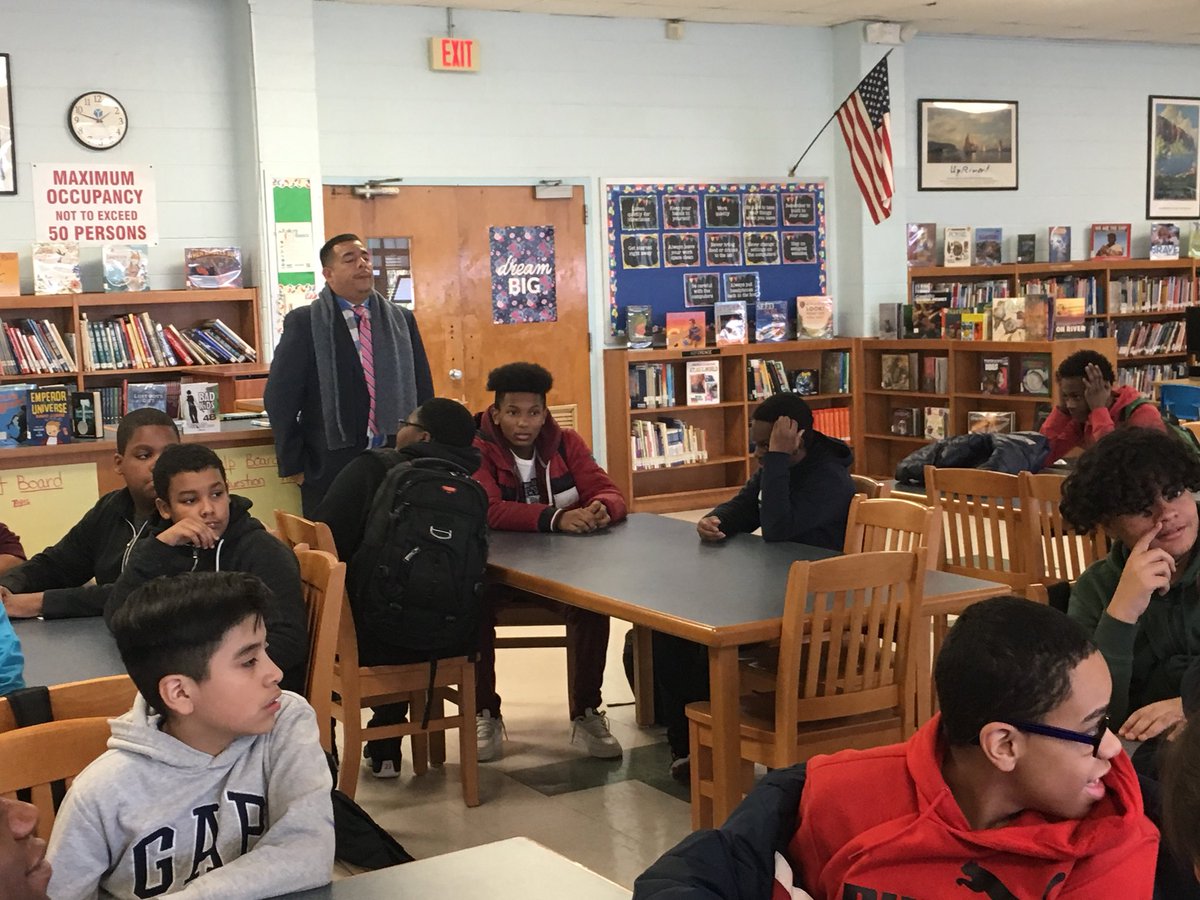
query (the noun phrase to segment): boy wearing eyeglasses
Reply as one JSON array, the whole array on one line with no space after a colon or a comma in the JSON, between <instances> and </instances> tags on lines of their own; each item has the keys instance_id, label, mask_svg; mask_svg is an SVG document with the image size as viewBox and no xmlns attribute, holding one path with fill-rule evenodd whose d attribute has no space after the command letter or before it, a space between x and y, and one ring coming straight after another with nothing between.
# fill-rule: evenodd
<instances>
[{"instance_id":1,"label":"boy wearing eyeglasses","mask_svg":"<svg viewBox=\"0 0 1200 900\"><path fill-rule=\"evenodd\" d=\"M1080 457L1077 467L1064 483L1061 510L1064 518L1082 532L1101 527L1115 540L1110 554L1083 573L1071 591L1068 614L1086 628L1108 663L1113 682L1111 713L1119 735L1127 740L1150 741L1161 737L1183 720L1180 684L1190 662L1200 657L1200 555L1195 552L1198 528L1197 504L1192 492L1200 489L1200 459L1175 435L1137 427L1113 432ZM1153 774L1156 744L1138 750L1137 763L1144 774Z\"/></svg>"},{"instance_id":2,"label":"boy wearing eyeglasses","mask_svg":"<svg viewBox=\"0 0 1200 900\"><path fill-rule=\"evenodd\" d=\"M696 832L636 881L635 898L679 896L678 886L703 887L711 897L787 896L798 885L817 900L881 897L987 897L1068 900L1114 897L1148 900L1152 895L1159 838L1144 812L1137 776L1106 720L1112 683L1104 659L1081 627L1056 610L1017 597L1004 597L980 602L964 611L949 633L934 668L940 711L903 744L815 757L805 765L777 771L762 781L719 831Z\"/></svg>"}]
</instances>

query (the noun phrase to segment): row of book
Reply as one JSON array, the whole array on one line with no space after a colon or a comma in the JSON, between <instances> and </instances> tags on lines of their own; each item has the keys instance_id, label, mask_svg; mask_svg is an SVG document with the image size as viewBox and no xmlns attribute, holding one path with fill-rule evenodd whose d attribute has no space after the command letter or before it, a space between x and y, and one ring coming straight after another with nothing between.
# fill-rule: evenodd
<instances>
[{"instance_id":1,"label":"row of book","mask_svg":"<svg viewBox=\"0 0 1200 900\"><path fill-rule=\"evenodd\" d=\"M943 299L949 301L948 306L954 309L971 309L981 306L990 306L995 299L1012 296L1012 290L1008 280L986 280L974 282L914 282L912 286L912 301L920 300Z\"/></svg>"},{"instance_id":2,"label":"row of book","mask_svg":"<svg viewBox=\"0 0 1200 900\"><path fill-rule=\"evenodd\" d=\"M705 431L673 418L660 417L656 420L638 419L631 422L631 441L632 467L635 471L676 466L706 461L708 457Z\"/></svg>"},{"instance_id":3,"label":"row of book","mask_svg":"<svg viewBox=\"0 0 1200 900\"><path fill-rule=\"evenodd\" d=\"M940 440L949 436L949 408L944 406L926 406L922 407L894 407L891 412L890 432L898 436L923 437L928 440ZM1017 429L1016 413L1012 411L967 411L967 433L1012 433ZM1037 405L1034 420L1034 430L1038 430L1053 409L1049 403Z\"/></svg>"},{"instance_id":4,"label":"row of book","mask_svg":"<svg viewBox=\"0 0 1200 900\"><path fill-rule=\"evenodd\" d=\"M879 337L884 338L983 340L1018 342L1103 336L1105 322L1087 319L1086 298L1030 294L1022 297L996 298L989 307L978 307L972 310L952 309L947 298L925 298L911 304L879 303Z\"/></svg>"},{"instance_id":5,"label":"row of book","mask_svg":"<svg viewBox=\"0 0 1200 900\"><path fill-rule=\"evenodd\" d=\"M917 351L906 353L885 353L880 355L881 369L881 389L893 391L919 391L927 393L947 394L949 390L948 375L948 359L944 356L927 355L923 357Z\"/></svg>"},{"instance_id":6,"label":"row of book","mask_svg":"<svg viewBox=\"0 0 1200 900\"><path fill-rule=\"evenodd\" d=\"M1130 386L1149 396L1154 394L1154 382L1188 377L1188 366L1186 362L1164 364L1149 364L1138 366L1123 366L1118 369L1117 376L1117 383L1121 386Z\"/></svg>"},{"instance_id":7,"label":"row of book","mask_svg":"<svg viewBox=\"0 0 1200 900\"><path fill-rule=\"evenodd\" d=\"M194 328L178 328L172 324L164 325L151 319L147 312L118 315L106 320L89 320L86 313L82 314L79 329L82 340L82 359L85 371L120 369L213 365L256 361L257 354L253 347L218 318L208 320Z\"/></svg>"},{"instance_id":8,"label":"row of book","mask_svg":"<svg viewBox=\"0 0 1200 900\"><path fill-rule=\"evenodd\" d=\"M1190 277L1176 276L1160 277L1128 275L1118 279L1111 280L1108 285L1108 310L1117 313L1129 313L1178 309L1192 305L1192 281Z\"/></svg>"},{"instance_id":9,"label":"row of book","mask_svg":"<svg viewBox=\"0 0 1200 900\"><path fill-rule=\"evenodd\" d=\"M1168 321L1123 321L1116 323L1115 333L1118 356L1125 357L1177 353L1186 353L1186 324L1180 320Z\"/></svg>"},{"instance_id":10,"label":"row of book","mask_svg":"<svg viewBox=\"0 0 1200 900\"><path fill-rule=\"evenodd\" d=\"M713 304L713 320L710 324L707 311L701 307L693 307L681 312L666 312L664 334L666 348L690 350L709 346L709 334L711 329L715 345L719 346L749 343L752 334L755 342L778 342L790 339L793 334L800 339L828 339L834 337L834 300L827 296L796 298L795 331L789 316L790 301L756 301L753 328L748 318L746 300L722 301ZM631 349L653 347L656 328L653 322L653 308L646 305L631 305L626 308L626 331Z\"/></svg>"},{"instance_id":11,"label":"row of book","mask_svg":"<svg viewBox=\"0 0 1200 900\"><path fill-rule=\"evenodd\" d=\"M997 266L1003 264L1003 229L998 227L946 226L943 230L943 265L948 267ZM1097 223L1090 227L1086 257L1100 259L1131 258L1131 223ZM937 223L907 223L906 238L908 265L926 267L937 266ZM1149 229L1150 259L1179 259L1181 250L1181 228L1174 223L1152 222ZM1047 260L1051 263L1069 262L1072 257L1072 226L1047 226ZM1032 263L1036 261L1037 237L1033 232L1017 235L1015 262ZM1200 223L1192 223L1188 251L1191 257L1200 257Z\"/></svg>"},{"instance_id":12,"label":"row of book","mask_svg":"<svg viewBox=\"0 0 1200 900\"><path fill-rule=\"evenodd\" d=\"M83 291L80 263L80 245L74 242L34 242L31 254L35 295L78 293ZM243 286L241 251L235 247L218 248L188 248L183 252L186 275L185 287L202 289L223 288L239 288ZM149 247L144 244L105 244L101 252L104 292L142 291L151 289L149 266ZM19 296L19 264L17 252L0 253L0 296Z\"/></svg>"},{"instance_id":13,"label":"row of book","mask_svg":"<svg viewBox=\"0 0 1200 900\"><path fill-rule=\"evenodd\" d=\"M640 363L629 365L629 392L631 409L644 409L676 406L674 368L671 363Z\"/></svg>"},{"instance_id":14,"label":"row of book","mask_svg":"<svg viewBox=\"0 0 1200 900\"><path fill-rule=\"evenodd\" d=\"M851 441L851 420L849 407L830 407L826 408L813 408L813 429L823 434L847 442Z\"/></svg>"},{"instance_id":15,"label":"row of book","mask_svg":"<svg viewBox=\"0 0 1200 900\"><path fill-rule=\"evenodd\" d=\"M1064 275L1060 277L1039 277L1021 281L1018 288L1021 295L1038 295L1053 299L1059 297L1081 297L1085 299L1084 310L1086 315L1120 314L1180 309L1193 304L1192 278L1180 275L1161 276L1131 274L1110 280L1105 290L1100 290L1102 283L1095 275ZM911 301L915 303L939 300L949 309L971 309L991 306L994 301L1011 297L1009 282L988 280L977 282L918 281L913 283Z\"/></svg>"},{"instance_id":16,"label":"row of book","mask_svg":"<svg viewBox=\"0 0 1200 900\"><path fill-rule=\"evenodd\" d=\"M45 319L38 321L30 318L20 319L0 320L0 373L8 375L21 375L51 373L69 373L77 371L75 356L75 335L67 333L64 337L53 322Z\"/></svg>"}]
</instances>

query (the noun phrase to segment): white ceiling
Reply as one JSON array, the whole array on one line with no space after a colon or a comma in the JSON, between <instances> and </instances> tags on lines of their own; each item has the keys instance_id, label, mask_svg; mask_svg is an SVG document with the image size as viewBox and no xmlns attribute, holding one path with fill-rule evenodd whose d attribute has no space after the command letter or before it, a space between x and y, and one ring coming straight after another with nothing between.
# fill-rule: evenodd
<instances>
[{"instance_id":1,"label":"white ceiling","mask_svg":"<svg viewBox=\"0 0 1200 900\"><path fill-rule=\"evenodd\" d=\"M934 0L925 3L920 0L453 0L452 4L435 0L349 0L353 2L430 7L588 16L663 19L726 24L754 24L826 27L859 20L911 23L924 33L938 33L1183 44L1200 44L1200 0Z\"/></svg>"}]
</instances>

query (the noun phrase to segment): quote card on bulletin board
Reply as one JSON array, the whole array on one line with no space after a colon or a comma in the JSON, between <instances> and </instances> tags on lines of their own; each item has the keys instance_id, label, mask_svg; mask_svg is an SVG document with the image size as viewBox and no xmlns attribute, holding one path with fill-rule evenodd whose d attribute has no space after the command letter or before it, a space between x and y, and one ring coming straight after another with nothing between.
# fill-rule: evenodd
<instances>
[{"instance_id":1,"label":"quote card on bulletin board","mask_svg":"<svg viewBox=\"0 0 1200 900\"><path fill-rule=\"evenodd\" d=\"M254 447L219 448L215 451L221 459L226 471L230 493L243 496L252 501L251 515L258 519L270 528L274 527L274 510L278 509L299 515L301 511L301 501L298 486L279 478L275 448L272 444Z\"/></svg>"},{"instance_id":2,"label":"quote card on bulletin board","mask_svg":"<svg viewBox=\"0 0 1200 900\"><path fill-rule=\"evenodd\" d=\"M782 182L724 182L716 183L606 182L609 317L612 334L624 326L624 309L631 304L651 306L654 324L663 326L666 313L707 306L719 301L744 300L751 312L757 300L793 301L796 296L824 295L827 291L826 211L824 181L786 181Z\"/></svg>"},{"instance_id":3,"label":"quote card on bulletin board","mask_svg":"<svg viewBox=\"0 0 1200 900\"><path fill-rule=\"evenodd\" d=\"M99 499L95 463L77 463L67 465L13 468L0 472L0 520L19 536L28 557L60 540Z\"/></svg>"}]
</instances>

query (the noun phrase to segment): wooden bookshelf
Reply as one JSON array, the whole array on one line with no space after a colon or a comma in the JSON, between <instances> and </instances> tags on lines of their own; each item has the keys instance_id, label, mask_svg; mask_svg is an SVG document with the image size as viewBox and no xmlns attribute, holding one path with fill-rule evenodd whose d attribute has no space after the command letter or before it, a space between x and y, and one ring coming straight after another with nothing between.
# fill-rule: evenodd
<instances>
[{"instance_id":1,"label":"wooden bookshelf","mask_svg":"<svg viewBox=\"0 0 1200 900\"><path fill-rule=\"evenodd\" d=\"M853 383L854 338L837 338L829 340L805 340L710 347L700 351L612 348L604 352L608 473L624 494L632 511L664 512L711 507L732 497L743 485L756 465L750 452L749 431L750 419L761 400L750 398L747 373L750 359L778 359L789 374L802 367L820 370L823 351L849 352L851 388ZM654 419L662 414L706 431L708 461L653 469L635 469L630 430L635 419ZM645 409L630 409L629 366L641 363L662 363L672 366L676 391L670 406ZM686 406L686 362L693 359L720 360L720 403L701 406ZM853 394L828 392L819 384L819 393L804 397L814 409L849 406Z\"/></svg>"},{"instance_id":2,"label":"wooden bookshelf","mask_svg":"<svg viewBox=\"0 0 1200 900\"><path fill-rule=\"evenodd\" d=\"M927 441L926 437L892 434L893 409L909 407L948 407L947 435L966 434L968 411L1014 411L1018 430L1033 430L1038 403L1057 403L1053 373L1064 358L1080 350L1092 348L1116 363L1116 342L1113 337L1085 339L1030 342L969 341L936 339L860 339L856 342L854 376L856 386L853 406L856 462L855 471L875 477L893 478L897 463ZM917 386L925 358L942 357L947 359L947 392L884 390L882 384L884 354L917 353L920 364L912 376ZM1019 394L1021 358L1032 355L1048 357L1051 395ZM1010 394L989 394L981 391L983 357L1008 357Z\"/></svg>"},{"instance_id":3,"label":"wooden bookshelf","mask_svg":"<svg viewBox=\"0 0 1200 900\"><path fill-rule=\"evenodd\" d=\"M31 382L47 384L68 384L75 390L117 385L123 381L142 382L179 379L218 382L221 412L233 412L238 396L261 396L261 381L269 370L261 361L263 357L257 292L255 288L231 289L180 290L52 295L28 295L0 298L0 320L31 318L40 322L44 319L54 324L62 335L76 334L75 353L79 356L80 343L77 334L82 313L96 322L119 314L147 312L155 322L190 329L207 319L219 318L257 351L260 362L218 365L87 370L82 359L77 359L80 369L69 372L0 375L0 382Z\"/></svg>"}]
</instances>

